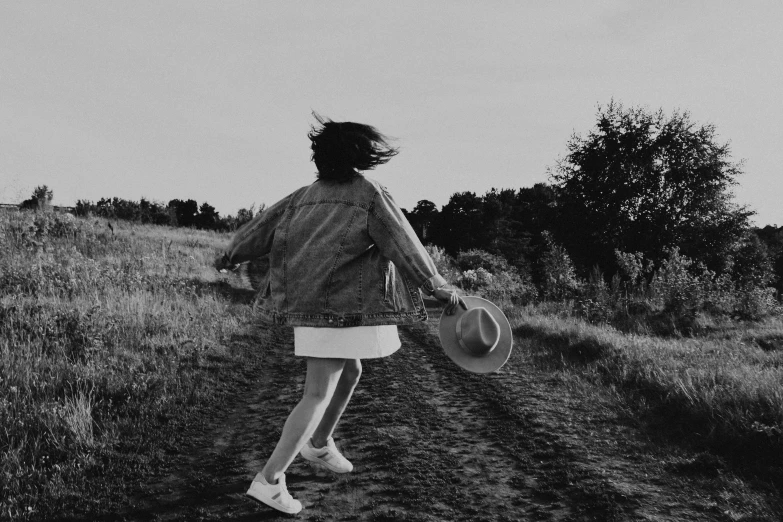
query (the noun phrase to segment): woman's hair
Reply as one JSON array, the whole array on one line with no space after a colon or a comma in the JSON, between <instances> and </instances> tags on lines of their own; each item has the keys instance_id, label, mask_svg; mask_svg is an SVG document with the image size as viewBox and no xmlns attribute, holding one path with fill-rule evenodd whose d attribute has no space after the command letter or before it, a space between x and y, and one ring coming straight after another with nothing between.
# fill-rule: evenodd
<instances>
[{"instance_id":1,"label":"woman's hair","mask_svg":"<svg viewBox=\"0 0 783 522\"><path fill-rule=\"evenodd\" d=\"M398 149L391 146L388 138L369 125L350 122L335 122L314 113L313 115L320 125L312 127L308 136L311 141L312 159L318 170L317 179L346 181L352 179L359 171L370 170L387 162L398 153Z\"/></svg>"}]
</instances>

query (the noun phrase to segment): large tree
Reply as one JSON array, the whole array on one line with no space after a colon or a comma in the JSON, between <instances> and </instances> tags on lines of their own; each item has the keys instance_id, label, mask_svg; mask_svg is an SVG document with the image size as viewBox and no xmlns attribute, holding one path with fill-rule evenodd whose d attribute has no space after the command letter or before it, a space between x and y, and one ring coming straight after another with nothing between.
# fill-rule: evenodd
<instances>
[{"instance_id":1,"label":"large tree","mask_svg":"<svg viewBox=\"0 0 783 522\"><path fill-rule=\"evenodd\" d=\"M426 200L419 200L412 212L406 214L407 218L422 242L430 242L433 235L433 227L436 226L439 218L439 212L436 205L432 201Z\"/></svg>"},{"instance_id":2,"label":"large tree","mask_svg":"<svg viewBox=\"0 0 783 522\"><path fill-rule=\"evenodd\" d=\"M718 143L714 126L693 123L688 112L676 112L669 116L639 108L626 109L620 104L612 102L598 110L596 127L585 136L574 134L568 144L568 153L550 173L557 190L559 215L558 234L577 263L587 270L596 264L606 271L614 270L614 251L640 252L653 261L660 261L668 249L676 246L684 254L720 272L730 268L732 255L749 229L748 219L753 213L733 203L731 190L741 172L739 164L731 162L728 144Z\"/></svg>"},{"instance_id":3,"label":"large tree","mask_svg":"<svg viewBox=\"0 0 783 522\"><path fill-rule=\"evenodd\" d=\"M459 252L483 246L483 239L485 235L482 220L482 198L478 197L475 193L466 191L454 193L447 204L441 210L438 231L440 239L440 243L450 254L455 255Z\"/></svg>"},{"instance_id":4,"label":"large tree","mask_svg":"<svg viewBox=\"0 0 783 522\"><path fill-rule=\"evenodd\" d=\"M184 201L179 199L169 200L168 207L173 209L176 215L177 225L180 227L192 227L197 225L198 208L198 204L195 200L189 199Z\"/></svg>"},{"instance_id":5,"label":"large tree","mask_svg":"<svg viewBox=\"0 0 783 522\"><path fill-rule=\"evenodd\" d=\"M199 207L199 212L196 221L198 228L205 229L213 229L217 228L220 219L219 214L214 207L205 202Z\"/></svg>"}]
</instances>

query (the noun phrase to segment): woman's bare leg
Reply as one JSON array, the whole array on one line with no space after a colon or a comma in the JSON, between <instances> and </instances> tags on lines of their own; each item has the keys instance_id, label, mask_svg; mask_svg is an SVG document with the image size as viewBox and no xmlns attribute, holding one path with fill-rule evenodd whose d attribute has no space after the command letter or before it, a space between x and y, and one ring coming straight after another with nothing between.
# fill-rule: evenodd
<instances>
[{"instance_id":1,"label":"woman's bare leg","mask_svg":"<svg viewBox=\"0 0 783 522\"><path fill-rule=\"evenodd\" d=\"M311 358L307 359L307 373L303 398L292 411L285 423L281 437L268 461L261 472L265 480L271 484L275 484L291 463L301 448L310 437L323 416L340 381L345 359Z\"/></svg>"},{"instance_id":2,"label":"woman's bare leg","mask_svg":"<svg viewBox=\"0 0 783 522\"><path fill-rule=\"evenodd\" d=\"M327 440L332 434L348 404L361 375L362 368L360 359L346 359L343 370L334 392L321 420L312 435L312 445L316 448L320 448L325 446Z\"/></svg>"}]
</instances>

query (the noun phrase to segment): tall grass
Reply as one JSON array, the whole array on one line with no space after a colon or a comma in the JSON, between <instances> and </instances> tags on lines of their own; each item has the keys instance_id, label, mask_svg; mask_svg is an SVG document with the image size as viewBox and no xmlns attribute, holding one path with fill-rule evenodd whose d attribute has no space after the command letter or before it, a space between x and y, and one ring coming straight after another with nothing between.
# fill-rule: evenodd
<instances>
[{"instance_id":1,"label":"tall grass","mask_svg":"<svg viewBox=\"0 0 783 522\"><path fill-rule=\"evenodd\" d=\"M211 401L220 387L211 371L218 365L241 361L249 355L232 348L231 338L242 334L251 318L246 294L237 294L210 268L214 252L227 238L215 233L116 222L112 232L103 221L42 212L0 213L0 518L24 520L42 516L46 509L82 496L90 476L111 475L115 460L143 453L171 419ZM647 418L731 458L747 460L783 482L783 320L773 316L759 322L742 322L726 317L694 316L691 321L701 321L695 337L653 335L658 330L643 325L623 332L599 321L590 325L573 301L521 306L530 294L527 281L520 278L492 279L487 296L505 305L518 338L526 341L540 363L560 365L603 382L625 394Z\"/></svg>"},{"instance_id":2,"label":"tall grass","mask_svg":"<svg viewBox=\"0 0 783 522\"><path fill-rule=\"evenodd\" d=\"M538 361L546 365L556 365L593 378L616 389L631 401L641 415L664 433L711 451L779 484L783 484L783 345L783 321L778 317L755 323L728 322L715 326L710 334L699 337L679 338L624 333L606 325L589 324L583 320L540 307L528 306L508 309L517 336L529 346Z\"/></svg>"},{"instance_id":3,"label":"tall grass","mask_svg":"<svg viewBox=\"0 0 783 522\"><path fill-rule=\"evenodd\" d=\"M226 349L231 336L239 333L247 321L248 307L234 303L210 267L214 252L225 239L215 233L116 223L112 232L103 221L42 212L0 213L0 518L23 519L39 517L43 508L80 495L87 476L102 472L110 455L132 444L139 448L155 436L157 426L212 397L208 362L242 356Z\"/></svg>"},{"instance_id":4,"label":"tall grass","mask_svg":"<svg viewBox=\"0 0 783 522\"><path fill-rule=\"evenodd\" d=\"M608 285L596 270L587 281L576 280L566 252L550 248L551 266L544 267L545 282L538 294L560 299L532 302L536 292L523 291L527 281L519 277L512 285L499 262L488 268L496 256L478 250L467 254L483 266L461 266L437 247L428 247L436 263L465 293L481 295L502 306L511 320L518 338L531 348L536 360L547 366L554 365L613 387L631 401L639 415L676 437L730 459L783 486L783 309L770 288L734 283L726 276L718 276L674 251L657 271L638 254L617 253L620 272Z\"/></svg>"}]
</instances>

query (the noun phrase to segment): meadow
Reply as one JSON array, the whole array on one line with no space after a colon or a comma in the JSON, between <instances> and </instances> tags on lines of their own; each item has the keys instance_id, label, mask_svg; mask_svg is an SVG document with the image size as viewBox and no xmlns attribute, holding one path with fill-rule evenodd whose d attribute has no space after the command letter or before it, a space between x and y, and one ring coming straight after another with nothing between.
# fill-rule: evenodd
<instances>
[{"instance_id":1,"label":"meadow","mask_svg":"<svg viewBox=\"0 0 783 522\"><path fill-rule=\"evenodd\" d=\"M138 473L154 468L156 454L176 442L177 427L222 398L232 371L255 358L252 346L245 350L232 340L241 339L252 322L252 291L232 279L231 285L211 267L214 255L228 239L228 234L115 221L111 230L105 220L48 212L0 212L0 504L0 518L23 520L45 516L48 509L64 502L89 505L96 497L111 495L106 477ZM595 321L584 313L584 306L574 300L519 302L509 297L504 288L466 284L472 275L451 266L449 276L467 287L466 292L483 294L503 304L518 337L527 339L532 363L614 389L643 423L671 440L701 448L716 466L730 465L772 483L783 484L783 345L783 320L774 313L758 319L703 314L689 320L686 332L675 317L664 333L650 322Z\"/></svg>"},{"instance_id":2,"label":"meadow","mask_svg":"<svg viewBox=\"0 0 783 522\"><path fill-rule=\"evenodd\" d=\"M239 365L253 353L227 348L227 339L240 334L248 321L249 307L236 302L235 290L222 283L211 265L214 253L227 237L216 233L114 222L112 231L106 221L49 212L0 212L0 478L0 517L21 520L43 516L45 510L64 502L79 503L100 495L101 478L147 467L164 440L176 431L176 423L221 395L220 369Z\"/></svg>"},{"instance_id":3,"label":"meadow","mask_svg":"<svg viewBox=\"0 0 783 522\"><path fill-rule=\"evenodd\" d=\"M783 314L771 288L740 286L697 266L674 250L660 268L645 275L640 259L619 253L621 270L608 284L595 270L587 281L578 279L561 248L547 268L552 286L542 292L523 279L501 259L482 251L469 251L453 259L436 246L428 248L440 271L472 294L481 295L503 305L518 339L525 339L535 363L554 372L564 372L570 377L604 385L616 392L652 434L711 454L707 459L725 461L779 487L783 486ZM561 299L529 299L547 292Z\"/></svg>"},{"instance_id":4,"label":"meadow","mask_svg":"<svg viewBox=\"0 0 783 522\"><path fill-rule=\"evenodd\" d=\"M555 371L561 371L610 387L625 400L639 420L655 435L709 454L708 459L720 468L727 463L780 487L783 482L783 352L779 347L783 336L783 320L772 318L747 324L731 321L715 327L708 333L691 337L668 337L626 333L607 325L594 325L567 313L558 314L531 306L512 309L512 323L518 336L529 339L534 361Z\"/></svg>"}]
</instances>

